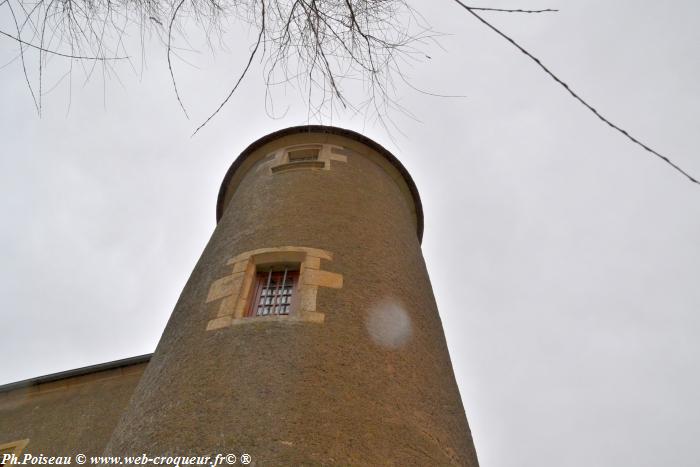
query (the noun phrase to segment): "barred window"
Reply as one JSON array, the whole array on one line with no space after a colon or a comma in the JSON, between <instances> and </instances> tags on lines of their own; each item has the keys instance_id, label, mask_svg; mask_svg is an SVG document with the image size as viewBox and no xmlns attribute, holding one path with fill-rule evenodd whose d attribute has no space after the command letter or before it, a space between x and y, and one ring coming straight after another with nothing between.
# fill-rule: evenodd
<instances>
[{"instance_id":1,"label":"barred window","mask_svg":"<svg viewBox=\"0 0 700 467\"><path fill-rule=\"evenodd\" d=\"M271 267L267 272L257 272L251 302L246 316L250 317L259 316L288 315L291 310L294 293L297 287L299 275L299 271L284 267L279 270L274 270L277 268Z\"/></svg>"}]
</instances>

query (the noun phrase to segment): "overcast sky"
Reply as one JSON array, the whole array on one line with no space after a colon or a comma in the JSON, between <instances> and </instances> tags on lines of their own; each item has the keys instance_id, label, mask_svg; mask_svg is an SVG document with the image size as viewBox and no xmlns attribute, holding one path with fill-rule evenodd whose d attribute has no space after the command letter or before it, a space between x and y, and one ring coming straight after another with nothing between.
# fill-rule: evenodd
<instances>
[{"instance_id":1,"label":"overcast sky","mask_svg":"<svg viewBox=\"0 0 700 467\"><path fill-rule=\"evenodd\" d=\"M700 189L595 119L526 58L450 1L417 4L434 28L446 34L439 47L425 48L430 58L406 70L413 85L441 94L464 94L465 98L441 99L400 88L400 102L421 120L393 117L404 133L387 134L382 128L349 113L321 121L362 132L395 153L415 179L425 207L424 250L460 389L482 467L696 467L700 456ZM181 91L193 119L183 117L172 90L162 50L153 46L143 75L120 67L119 79L103 81L99 71L86 85L81 71L75 72L71 93L66 79L44 98L44 115L38 119L17 61L0 71L0 258L1 384L45 374L152 352L181 290L214 228L216 194L226 169L246 145L271 131L308 122L306 109L293 91L276 101L281 119L266 116L260 68L256 67L227 107L194 139L191 130L216 107L242 66L254 35L231 24L231 52L193 57L201 70L176 62ZM489 1L488 6L561 8L559 13L536 15L483 14L535 53L602 112L700 177L700 2L631 0L539 1ZM14 57L16 44L0 38L0 65ZM62 71L66 64L54 59L50 65Z\"/></svg>"}]
</instances>

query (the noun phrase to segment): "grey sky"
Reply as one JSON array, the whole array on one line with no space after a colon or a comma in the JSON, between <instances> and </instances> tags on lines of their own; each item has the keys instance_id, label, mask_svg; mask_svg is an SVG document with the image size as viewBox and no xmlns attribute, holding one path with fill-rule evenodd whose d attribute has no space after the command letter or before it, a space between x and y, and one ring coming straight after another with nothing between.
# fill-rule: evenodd
<instances>
[{"instance_id":1,"label":"grey sky","mask_svg":"<svg viewBox=\"0 0 700 467\"><path fill-rule=\"evenodd\" d=\"M700 189L593 118L523 56L452 3L432 1L417 6L436 30L450 34L425 52L433 58L405 70L415 86L440 93L467 95L462 99L438 99L401 88L401 100L422 122L395 115L394 120L403 132L390 135L361 117L339 115L321 122L357 130L386 146L405 164L417 183L426 210L423 248L482 467L618 467L697 466L700 434ZM254 37L230 25L232 53L195 57L201 71L177 63L180 88L193 120L184 119L172 91L163 54L155 47L141 80L125 66L116 80L107 81L105 97L99 72L83 87L83 75L75 73L69 114L67 81L46 97L44 116L38 120L17 63L0 71L0 298L2 383L153 351L180 291L213 229L216 194L225 170L244 147L267 132L308 121L305 110L293 91L275 101L282 118L273 121L264 113L264 91L256 68L224 111L194 139L188 135L226 93ZM669 2L631 0L539 1L490 1L489 7L560 7L559 14L535 15L483 14L539 56L605 114L700 177L700 29L700 2L689 0ZM0 52L3 63L14 55L15 45L2 38Z\"/></svg>"}]
</instances>

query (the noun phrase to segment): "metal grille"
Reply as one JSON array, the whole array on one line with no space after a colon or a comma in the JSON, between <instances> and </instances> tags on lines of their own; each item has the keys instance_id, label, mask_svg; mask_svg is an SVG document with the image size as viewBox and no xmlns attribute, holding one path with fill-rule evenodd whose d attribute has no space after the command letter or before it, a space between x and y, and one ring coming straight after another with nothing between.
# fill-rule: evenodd
<instances>
[{"instance_id":1,"label":"metal grille","mask_svg":"<svg viewBox=\"0 0 700 467\"><path fill-rule=\"evenodd\" d=\"M255 299L252 303L253 306L248 315L255 316L289 315L292 302L292 296L298 276L298 271L290 271L287 267L283 271L275 272L271 270L265 273L258 273L257 277Z\"/></svg>"}]
</instances>

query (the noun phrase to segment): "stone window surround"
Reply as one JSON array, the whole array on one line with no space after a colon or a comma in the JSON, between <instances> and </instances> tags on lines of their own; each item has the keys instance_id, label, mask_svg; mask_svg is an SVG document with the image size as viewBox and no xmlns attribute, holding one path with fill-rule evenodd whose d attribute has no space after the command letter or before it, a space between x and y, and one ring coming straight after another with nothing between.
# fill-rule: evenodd
<instances>
[{"instance_id":1,"label":"stone window surround","mask_svg":"<svg viewBox=\"0 0 700 467\"><path fill-rule=\"evenodd\" d=\"M0 463L2 460L2 454L13 454L19 458L20 455L29 442L29 439L24 439L22 440L12 441L12 442L0 444ZM9 452L3 452L8 450L11 449L13 450ZM6 465L12 465L11 463Z\"/></svg>"},{"instance_id":2,"label":"stone window surround","mask_svg":"<svg viewBox=\"0 0 700 467\"><path fill-rule=\"evenodd\" d=\"M333 257L331 252L314 248L293 246L280 247L262 248L242 253L228 260L226 264L233 267L231 273L212 282L205 303L220 302L216 317L208 322L206 329L213 330L236 325L271 321L288 323L303 322L323 323L326 315L315 308L318 287L342 288L344 277L340 274L321 270L321 260L331 261ZM261 265L299 263L299 273L298 286L293 297L290 314L284 315L244 317L245 313L250 304L256 272Z\"/></svg>"},{"instance_id":3,"label":"stone window surround","mask_svg":"<svg viewBox=\"0 0 700 467\"><path fill-rule=\"evenodd\" d=\"M267 156L263 161L260 168L267 168L271 174L292 170L305 169L314 169L331 170L331 161L343 162L347 163L347 156L342 147L329 144L317 144L301 144L293 145L281 148ZM315 160L290 161L289 153L294 151L309 148L319 149L318 156Z\"/></svg>"}]
</instances>

